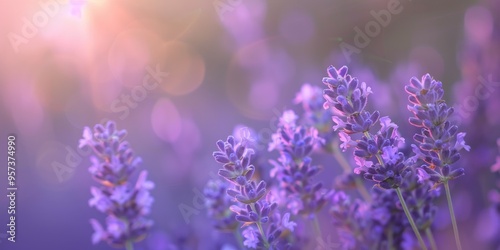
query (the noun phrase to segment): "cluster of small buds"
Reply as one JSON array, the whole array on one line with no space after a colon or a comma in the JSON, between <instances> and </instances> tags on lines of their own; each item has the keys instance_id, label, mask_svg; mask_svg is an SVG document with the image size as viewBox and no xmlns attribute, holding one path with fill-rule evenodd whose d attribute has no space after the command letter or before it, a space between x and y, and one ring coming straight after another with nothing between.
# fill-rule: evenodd
<instances>
[{"instance_id":1,"label":"cluster of small buds","mask_svg":"<svg viewBox=\"0 0 500 250\"><path fill-rule=\"evenodd\" d=\"M272 140L269 144L268 151L278 150L294 161L299 161L304 158L309 156L318 143L323 143L322 139L318 135L317 130L313 127L297 126L297 122L298 116L292 110L285 110L279 120L278 129L272 136Z\"/></svg>"},{"instance_id":2,"label":"cluster of small buds","mask_svg":"<svg viewBox=\"0 0 500 250\"><path fill-rule=\"evenodd\" d=\"M218 171L219 175L234 186L227 189L227 193L235 203L229 208L236 214L235 219L248 227L243 232L244 240L243 244L249 248L264 249L274 249L284 244L282 235L285 230L293 231L296 224L290 221L290 214L286 213L282 217L276 209L277 204L271 201L269 196L266 191L266 184L263 180L258 183L252 179L256 168L250 164L253 149L247 147L246 140L236 143L233 137L229 136L225 142L220 140L216 143L219 150L212 153L217 162L223 164L223 168ZM267 230L264 230L264 225L267 225Z\"/></svg>"},{"instance_id":3,"label":"cluster of small buds","mask_svg":"<svg viewBox=\"0 0 500 250\"><path fill-rule=\"evenodd\" d=\"M454 179L464 175L464 168L451 169L451 165L457 162L460 158L460 151L463 149L470 150L470 147L464 142L465 133L458 131L458 127L448 120L455 110L448 106L443 99L444 90L441 82L435 81L428 73L420 80L414 77L410 80L410 84L405 87L406 91L409 95L409 100L411 104L407 108L415 115L408 120L413 126L421 128L421 133L413 136L418 145L412 145L415 156L411 158L414 163L419 159L425 163L419 169L418 173L421 179L428 179L437 185L446 181Z\"/></svg>"},{"instance_id":4,"label":"cluster of small buds","mask_svg":"<svg viewBox=\"0 0 500 250\"><path fill-rule=\"evenodd\" d=\"M370 216L372 220L372 230L378 233L379 238L374 241L378 243L379 249L403 249L403 244L414 241L412 234L406 231L410 226L408 220L405 215L402 207L395 190L393 189L385 190L387 189L373 189L373 202L370 207Z\"/></svg>"},{"instance_id":5,"label":"cluster of small buds","mask_svg":"<svg viewBox=\"0 0 500 250\"><path fill-rule=\"evenodd\" d=\"M411 212L417 226L420 230L424 230L428 228L432 225L438 209L437 204L436 206L435 201L440 195L440 188L433 188L433 184L429 180L425 181L417 181L418 175L412 174L410 178L406 181L404 183L402 187L404 197Z\"/></svg>"},{"instance_id":6,"label":"cluster of small buds","mask_svg":"<svg viewBox=\"0 0 500 250\"><path fill-rule=\"evenodd\" d=\"M126 130L117 130L115 123L110 121L104 126L97 124L92 131L89 127L84 128L83 137L80 141L80 147L90 146L96 154L91 157L92 166L90 166L89 171L95 180L102 184L100 187L92 187L91 192L93 196L89 201L89 205L108 215L106 219L106 229L96 220L92 218L91 223L95 231L92 238L94 244L104 240L114 247L123 247L128 244L142 240L146 235L153 222L144 217L149 214L153 199L148 192L155 186L152 182L147 180L147 171L141 171L135 186L129 179L141 162L141 157L135 157L132 150L127 142L123 140L126 134Z\"/></svg>"},{"instance_id":7,"label":"cluster of small buds","mask_svg":"<svg viewBox=\"0 0 500 250\"><path fill-rule=\"evenodd\" d=\"M311 152L321 140L318 136L317 130L313 127L297 126L296 121L296 114L292 111L285 111L281 117L278 129L273 136L273 141L270 145L269 150L277 149L281 154L277 162L272 161L274 167L270 176L276 178L279 184L287 193L290 197L289 208L294 214L315 215L327 202L328 192L322 188L322 183L314 183L312 179L320 170L319 166L312 165Z\"/></svg>"},{"instance_id":8,"label":"cluster of small buds","mask_svg":"<svg viewBox=\"0 0 500 250\"><path fill-rule=\"evenodd\" d=\"M210 180L205 187L204 191L205 199L205 205L207 208L207 213L210 218L214 219L214 227L219 230L226 232L233 232L238 229L239 223L235 218L235 214L228 208L234 204L226 193L229 187L227 183L220 180L214 179L216 180Z\"/></svg>"},{"instance_id":9,"label":"cluster of small buds","mask_svg":"<svg viewBox=\"0 0 500 250\"><path fill-rule=\"evenodd\" d=\"M365 109L371 89L364 83L359 83L358 79L347 74L348 70L346 66L337 70L334 66L329 66L328 71L329 77L323 78L323 83L329 88L324 90L325 108L333 107L337 115L331 117L335 123L334 130L339 130L339 136L342 143L340 146L344 151L350 147L355 147L354 156L357 167L355 173L363 175L365 179L371 180L376 182L378 186L387 189L396 188L402 185L403 180L411 173L405 164L405 156L398 150L404 143L404 138L400 137L396 125L387 117L380 117L378 110L371 113ZM376 125L379 120L381 128L375 133L370 133L371 129ZM356 134L362 134L361 138L357 140L353 140L351 136Z\"/></svg>"}]
</instances>

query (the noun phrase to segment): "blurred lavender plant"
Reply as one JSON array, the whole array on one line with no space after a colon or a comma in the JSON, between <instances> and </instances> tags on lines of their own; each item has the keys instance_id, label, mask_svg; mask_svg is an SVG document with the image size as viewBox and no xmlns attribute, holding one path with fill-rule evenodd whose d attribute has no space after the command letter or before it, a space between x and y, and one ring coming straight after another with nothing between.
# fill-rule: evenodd
<instances>
[{"instance_id":1,"label":"blurred lavender plant","mask_svg":"<svg viewBox=\"0 0 500 250\"><path fill-rule=\"evenodd\" d=\"M150 212L153 199L148 191L154 188L154 183L147 180L147 171L141 171L135 185L130 181L131 176L142 161L140 157L135 157L129 143L123 140L127 133L126 130L117 130L114 122L110 121L104 127L100 124L95 125L93 131L88 127L84 127L83 136L79 143L79 148L90 146L96 155L91 157L92 166L90 166L89 171L95 180L102 184L100 187L91 187L91 192L93 196L89 201L89 206L94 207L107 215L105 228L94 218L90 222L95 232L91 238L94 245L103 240L113 247L133 249L133 243L144 239L153 221L145 218Z\"/></svg>"},{"instance_id":2,"label":"blurred lavender plant","mask_svg":"<svg viewBox=\"0 0 500 250\"><path fill-rule=\"evenodd\" d=\"M458 230L454 213L448 181L452 180L464 175L464 168L452 169L452 165L460 159L460 151L463 149L470 151L470 146L466 145L464 139L466 133L462 132L458 133L458 126L452 124L449 120L454 111L453 107L449 107L443 99L444 91L442 87L442 83L434 80L429 74L425 74L420 80L414 77L410 80L410 84L405 87L405 89L409 95L409 102L408 109L415 115L408 120L413 126L421 128L421 133L413 136L418 145L411 145L415 154L412 161L419 159L425 163L417 170L421 180L429 180L437 186L442 183L444 185L457 246L461 250L461 245Z\"/></svg>"},{"instance_id":3,"label":"blurred lavender plant","mask_svg":"<svg viewBox=\"0 0 500 250\"><path fill-rule=\"evenodd\" d=\"M326 203L328 194L326 190L322 188L322 183L313 183L312 179L320 170L319 166L312 165L311 152L322 140L318 135L317 131L314 127L298 126L296 123L297 116L293 111L289 110L284 112L278 125L278 129L273 136L273 140L269 145L269 151L275 150L279 151L280 155L278 162L272 161L274 167L270 175L278 180L280 186L284 189L291 200L288 208L295 214L301 214L313 217Z\"/></svg>"},{"instance_id":4,"label":"blurred lavender plant","mask_svg":"<svg viewBox=\"0 0 500 250\"><path fill-rule=\"evenodd\" d=\"M369 95L373 91L364 83L359 83L358 79L347 74L348 68L344 66L338 70L331 65L328 69L329 77L323 78L323 82L328 88L324 90L324 97L327 101L323 104L325 109L333 107L335 114L332 118L335 123L334 130L340 130L339 135L342 142L341 147L344 151L350 147L355 147L354 158L358 166L354 172L362 175L367 179L376 182L376 186L386 189L394 189L402 206L407 218L422 249L427 249L404 199L401 189L403 182L411 176L411 169L406 165L405 156L398 149L404 145L404 138L400 137L397 130L398 126L387 117L381 117L378 111L370 112L365 109ZM380 129L375 133L369 132L380 119ZM353 140L350 135L362 134L361 139Z\"/></svg>"},{"instance_id":5,"label":"blurred lavender plant","mask_svg":"<svg viewBox=\"0 0 500 250\"><path fill-rule=\"evenodd\" d=\"M249 248L260 249L285 249L291 247L285 238L281 237L285 231L293 231L297 223L290 221L290 214L286 213L282 217L276 209L277 205L268 194L265 200L266 193L266 184L263 180L258 183L252 179L254 174L255 168L250 162L253 151L251 148L247 148L246 139L236 143L233 137L229 136L225 142L220 140L216 143L219 150L212 153L217 162L223 164L223 168L219 170L219 175L225 179L228 183L232 184L232 188L227 189L227 195L231 197L236 204L229 208L236 214L235 219L240 222L246 227L242 233L244 238L243 245ZM263 229L266 224L267 230Z\"/></svg>"},{"instance_id":6,"label":"blurred lavender plant","mask_svg":"<svg viewBox=\"0 0 500 250\"><path fill-rule=\"evenodd\" d=\"M334 225L337 229L340 239L342 249L358 249L362 250L367 249L371 249L376 243L376 239L381 237L381 233L372 229L372 221L369 215L369 204L360 200L353 200L342 191L338 191L333 195L332 204L330 211L333 219Z\"/></svg>"},{"instance_id":7,"label":"blurred lavender plant","mask_svg":"<svg viewBox=\"0 0 500 250\"><path fill-rule=\"evenodd\" d=\"M296 95L294 102L301 105L304 112L302 116L302 121L304 125L314 127L318 132L318 137L322 139L321 144L326 152L331 153L345 172L341 175L337 176L335 183L337 188L345 189L354 188L356 187L365 200L369 201L371 199L369 194L362 182L361 178L353 173L352 168L345 158L338 149L339 145L339 141L338 137L335 137L335 132L331 130L333 123L331 118L333 114L333 110L330 108L327 109L323 108L324 99L323 96L323 90L319 87L308 84L304 84Z\"/></svg>"},{"instance_id":8,"label":"blurred lavender plant","mask_svg":"<svg viewBox=\"0 0 500 250\"><path fill-rule=\"evenodd\" d=\"M331 119L332 113L331 109L324 109L323 106L324 101L322 91L322 89L316 86L313 86L309 84L303 84L300 91L296 95L294 102L296 104L301 104L302 108L304 112L302 120L304 125L314 127L318 132L319 137L323 139L323 144L325 148L331 147L334 139L334 133L331 129L333 124Z\"/></svg>"},{"instance_id":9,"label":"blurred lavender plant","mask_svg":"<svg viewBox=\"0 0 500 250\"><path fill-rule=\"evenodd\" d=\"M330 194L327 190L323 188L322 183L314 183L312 178L319 173L320 167L312 164L311 152L321 143L323 143L323 139L318 136L318 132L314 127L306 126L299 126L296 124L297 116L293 111L289 110L283 112L279 122L277 131L272 136L273 140L269 145L269 151L275 150L281 153L277 161L270 161L274 166L270 174L272 178L275 178L279 186L284 190L288 200L288 208L296 215L300 214L306 216L311 219L316 231L316 236L321 238L322 236L317 215L326 203Z\"/></svg>"},{"instance_id":10,"label":"blurred lavender plant","mask_svg":"<svg viewBox=\"0 0 500 250\"><path fill-rule=\"evenodd\" d=\"M209 180L204 190L205 200L205 205L207 208L207 215L213 219L214 219L214 227L218 230L226 232L235 232L238 228L239 224L235 217L235 214L228 208L235 203L231 201L231 199L226 194L229 187L227 183L220 180Z\"/></svg>"}]
</instances>

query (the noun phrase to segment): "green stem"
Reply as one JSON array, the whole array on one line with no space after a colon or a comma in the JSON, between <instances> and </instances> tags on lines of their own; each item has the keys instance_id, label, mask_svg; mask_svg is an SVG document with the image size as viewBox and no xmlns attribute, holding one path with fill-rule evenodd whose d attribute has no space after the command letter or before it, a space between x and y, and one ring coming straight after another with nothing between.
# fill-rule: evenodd
<instances>
[{"instance_id":1,"label":"green stem","mask_svg":"<svg viewBox=\"0 0 500 250\"><path fill-rule=\"evenodd\" d=\"M130 241L127 241L125 246L126 248L126 250L133 250L134 249L132 241L128 240Z\"/></svg>"},{"instance_id":2,"label":"green stem","mask_svg":"<svg viewBox=\"0 0 500 250\"><path fill-rule=\"evenodd\" d=\"M265 234L261 224L260 220L256 222L256 224L264 242L264 245L266 249L269 249L269 242L268 242ZM250 205L252 209L255 213L259 214L260 213L256 210L255 205L256 204L252 203Z\"/></svg>"},{"instance_id":3,"label":"green stem","mask_svg":"<svg viewBox=\"0 0 500 250\"><path fill-rule=\"evenodd\" d=\"M427 248L425 244L413 219L411 215L404 199L401 192L400 188L398 187L396 190L398 197L405 213L416 236L422 249L427 250Z\"/></svg>"},{"instance_id":4,"label":"green stem","mask_svg":"<svg viewBox=\"0 0 500 250\"><path fill-rule=\"evenodd\" d=\"M233 233L236 240L238 244L239 248L239 249L243 249L245 248L242 242L243 242L243 240L241 234L237 231L239 230L234 230Z\"/></svg>"},{"instance_id":5,"label":"green stem","mask_svg":"<svg viewBox=\"0 0 500 250\"><path fill-rule=\"evenodd\" d=\"M329 150L333 155L336 160L344 170L345 173L351 173L352 169L342 153L339 150L339 143L338 139L335 139L332 146L331 146ZM356 176L355 177L355 184L358 191L363 198L366 202L371 202L371 197L367 189L366 188L363 184L361 179Z\"/></svg>"},{"instance_id":6,"label":"green stem","mask_svg":"<svg viewBox=\"0 0 500 250\"><path fill-rule=\"evenodd\" d=\"M356 176L355 177L355 183L358 190L360 194L366 202L371 203L371 197L368 191L362 182L362 180Z\"/></svg>"},{"instance_id":7,"label":"green stem","mask_svg":"<svg viewBox=\"0 0 500 250\"><path fill-rule=\"evenodd\" d=\"M393 237L392 226L386 231L386 233L388 237L388 246L390 250L395 250Z\"/></svg>"},{"instance_id":8,"label":"green stem","mask_svg":"<svg viewBox=\"0 0 500 250\"><path fill-rule=\"evenodd\" d=\"M437 246L435 241L431 230L430 227L427 227L425 231L426 233L426 235L430 243L431 247L432 250L437 250Z\"/></svg>"},{"instance_id":9,"label":"green stem","mask_svg":"<svg viewBox=\"0 0 500 250\"><path fill-rule=\"evenodd\" d=\"M314 218L313 223L316 231L317 237L318 237L322 238L322 234L321 229L319 223L317 214L314 214Z\"/></svg>"},{"instance_id":10,"label":"green stem","mask_svg":"<svg viewBox=\"0 0 500 250\"><path fill-rule=\"evenodd\" d=\"M450 191L448 183L448 180L444 181L444 184L446 192L447 201L449 209L451 219L454 233L456 243L457 247L458 250L462 250L462 248L459 235L456 219L452 202L451 197Z\"/></svg>"},{"instance_id":11,"label":"green stem","mask_svg":"<svg viewBox=\"0 0 500 250\"><path fill-rule=\"evenodd\" d=\"M333 144L330 148L329 146L329 150L333 155L334 157L340 165L344 170L344 172L350 172L352 171L351 167L343 155L339 150L339 143L338 139L335 139L332 144Z\"/></svg>"}]
</instances>

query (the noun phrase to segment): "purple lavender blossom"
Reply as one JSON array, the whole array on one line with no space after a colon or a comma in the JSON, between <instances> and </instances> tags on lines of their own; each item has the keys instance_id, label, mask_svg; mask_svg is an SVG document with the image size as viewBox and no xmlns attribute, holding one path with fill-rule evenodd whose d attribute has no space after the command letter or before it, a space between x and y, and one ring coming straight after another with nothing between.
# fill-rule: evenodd
<instances>
[{"instance_id":1,"label":"purple lavender blossom","mask_svg":"<svg viewBox=\"0 0 500 250\"><path fill-rule=\"evenodd\" d=\"M324 104L325 109L332 107L337 115L332 118L335 123L334 130L340 130L339 135L342 143L341 147L344 151L350 147L355 147L354 156L358 168L355 169L355 173L363 175L365 179L371 180L376 182L378 186L387 189L396 188L402 185L404 178L408 177L410 171L405 164L405 156L398 150L404 143L404 138L400 137L397 129L397 125L391 122L390 118L384 117L380 118L379 111L371 112L365 110L369 94L373 91L364 83L359 83L358 79L347 74L348 70L346 66L339 69L329 66L328 71L329 77L323 78L323 83L329 88L324 90L324 97L326 101ZM380 121L380 129L375 133L370 132L373 127ZM363 134L359 140L353 140L350 135Z\"/></svg>"},{"instance_id":2,"label":"purple lavender blossom","mask_svg":"<svg viewBox=\"0 0 500 250\"><path fill-rule=\"evenodd\" d=\"M271 177L276 178L281 186L289 196L289 208L295 214L304 214L313 216L316 213L326 204L328 194L321 183L314 183L312 179L321 169L317 166L313 165L310 155L313 150L321 140L316 129L312 127L300 126L296 125L296 114L292 111L285 111L280 120L277 131L273 136L273 141L270 145L269 150L277 149L281 154L277 162L273 161L274 168L271 173Z\"/></svg>"},{"instance_id":3,"label":"purple lavender blossom","mask_svg":"<svg viewBox=\"0 0 500 250\"><path fill-rule=\"evenodd\" d=\"M411 212L417 226L421 230L425 230L431 227L437 212L438 207L435 203L436 199L440 196L440 187L434 188L432 182L428 180L422 181L416 180L421 177L416 174L411 174L409 178L403 183L402 188L403 195Z\"/></svg>"},{"instance_id":4,"label":"purple lavender blossom","mask_svg":"<svg viewBox=\"0 0 500 250\"><path fill-rule=\"evenodd\" d=\"M250 164L253 153L253 149L247 147L246 140L236 143L233 137L229 136L225 142L220 140L216 143L219 149L213 153L215 160L219 163L223 164L223 168L219 170L219 175L232 185L232 188L227 189L227 195L231 197L235 204L229 208L236 214L235 219L240 222L244 223L245 229L243 232L244 239L243 243L246 247L260 249L279 249L279 246L288 245L287 241L281 235L286 231L293 231L297 223L289 221L290 214L286 213L282 217L276 209L277 205L267 193L266 188L266 182L262 181L258 183L252 179L256 168Z\"/></svg>"},{"instance_id":5,"label":"purple lavender blossom","mask_svg":"<svg viewBox=\"0 0 500 250\"><path fill-rule=\"evenodd\" d=\"M409 85L405 88L409 96L409 100L411 104L407 108L415 115L408 120L413 126L421 128L421 133L414 136L417 146L412 145L415 155L412 160L421 159L424 163L420 168L425 171L419 171L420 179L429 179L437 185L439 184L462 176L465 172L463 168L452 169L452 165L460 159L460 152L463 148L469 152L470 148L464 141L465 133L462 132L458 133L458 127L450 123L448 119L453 114L454 109L448 106L443 99L444 91L442 87L442 83L434 80L429 74L425 74L420 81L416 78L412 78Z\"/></svg>"},{"instance_id":6,"label":"purple lavender blossom","mask_svg":"<svg viewBox=\"0 0 500 250\"><path fill-rule=\"evenodd\" d=\"M83 137L80 141L79 148L89 146L94 150L95 156L91 156L92 165L88 169L94 179L100 183L101 187L92 187L91 192L93 196L89 201L89 206L94 207L107 215L104 228L95 218L90 221L95 232L92 237L92 242L96 244L101 241L106 241L109 245L120 248L131 245L145 238L149 229L154 222L144 217L150 213L151 206L154 201L149 192L154 187L154 183L147 180L147 171L141 171L135 185L131 182L131 176L142 161L140 157L135 157L127 141L122 141L126 135L126 130L117 130L114 122L110 121L104 126L97 124L92 131L88 126L84 128Z\"/></svg>"}]
</instances>

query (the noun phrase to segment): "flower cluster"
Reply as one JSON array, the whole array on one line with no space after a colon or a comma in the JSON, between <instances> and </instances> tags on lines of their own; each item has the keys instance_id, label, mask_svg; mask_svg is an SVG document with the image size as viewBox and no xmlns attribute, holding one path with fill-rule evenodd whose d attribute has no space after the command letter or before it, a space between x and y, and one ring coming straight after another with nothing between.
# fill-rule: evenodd
<instances>
[{"instance_id":1,"label":"flower cluster","mask_svg":"<svg viewBox=\"0 0 500 250\"><path fill-rule=\"evenodd\" d=\"M405 199L414 219L417 226L420 230L424 230L431 227L437 212L437 207L435 201L440 195L440 188L432 188L432 183L429 181L423 181L418 182L416 179L418 175L412 174L408 180L404 182L402 188Z\"/></svg>"},{"instance_id":2,"label":"flower cluster","mask_svg":"<svg viewBox=\"0 0 500 250\"><path fill-rule=\"evenodd\" d=\"M452 169L451 165L457 162L460 158L460 151L463 149L470 150L470 147L464 142L465 133L458 131L458 127L448 120L455 110L448 106L443 99L444 90L441 82L435 81L429 74L425 74L421 80L413 77L405 88L409 96L409 100L411 104L407 108L415 115L408 120L413 126L421 128L421 133L413 136L418 145L412 145L415 155L413 158L414 163L418 158L425 163L419 169L419 175L421 179L429 179L437 185L464 175L464 168Z\"/></svg>"},{"instance_id":3,"label":"flower cluster","mask_svg":"<svg viewBox=\"0 0 500 250\"><path fill-rule=\"evenodd\" d=\"M141 157L135 157L132 150L127 142L123 140L126 135L126 130L117 130L115 123L110 121L104 126L97 124L92 131L89 127L84 128L83 137L80 141L80 148L87 146L91 147L96 155L90 158L92 164L89 170L94 179L100 183L101 187L92 187L91 192L93 196L89 201L89 205L99 210L107 215L105 228L95 219L90 220L95 232L92 237L92 241L95 245L100 241L105 241L109 244L116 247L123 247L143 239L154 222L144 217L150 213L153 200L149 192L154 186L152 182L147 180L147 171L141 171L135 184L129 179L141 162Z\"/></svg>"},{"instance_id":4,"label":"flower cluster","mask_svg":"<svg viewBox=\"0 0 500 250\"><path fill-rule=\"evenodd\" d=\"M378 186L387 189L396 188L402 185L403 179L409 175L410 171L405 164L405 156L398 150L404 143L404 138L400 137L397 130L398 126L387 117L381 117L378 111L372 112L366 111L367 99L372 90L364 83L359 83L358 79L347 74L348 70L346 66L337 70L334 66L329 66L328 71L329 77L323 78L323 83L329 88L324 90L325 108L333 107L335 111L338 115L333 116L333 120L336 124L333 128L336 130L340 130L339 135L342 142L341 146L343 150L355 146L354 157L358 168L355 169L355 173L362 174L365 178L376 182ZM370 132L375 125L380 121L380 129L375 133ZM362 134L361 138L357 140L353 140L351 136L356 134Z\"/></svg>"},{"instance_id":5,"label":"flower cluster","mask_svg":"<svg viewBox=\"0 0 500 250\"><path fill-rule=\"evenodd\" d=\"M225 142L220 140L216 143L219 150L212 153L217 162L223 164L223 168L218 171L219 175L225 179L228 183L232 184L231 188L227 189L227 193L236 204L229 208L236 214L235 219L240 222L244 223L246 227L243 233L245 239L243 243L246 247L258 249L280 249L287 245L286 240L281 236L286 231L293 231L296 224L290 220L290 214L287 213L282 216L276 209L277 205L266 192L266 183L263 181L257 182L253 179L255 168L250 162L253 150L247 147L246 140L236 143L233 137L229 136Z\"/></svg>"},{"instance_id":6,"label":"flower cluster","mask_svg":"<svg viewBox=\"0 0 500 250\"><path fill-rule=\"evenodd\" d=\"M317 144L321 142L317 130L313 127L299 126L295 123L297 117L293 111L288 110L284 112L281 118L276 132L273 136L273 141L268 149L272 150L276 149L281 153L278 162L272 161L274 168L271 173L271 177L276 178L289 197L289 208L296 214L314 215L324 206L327 200L328 193L322 187L322 183L315 183L311 180L320 170L319 166L312 165L312 161L310 154Z\"/></svg>"}]
</instances>

